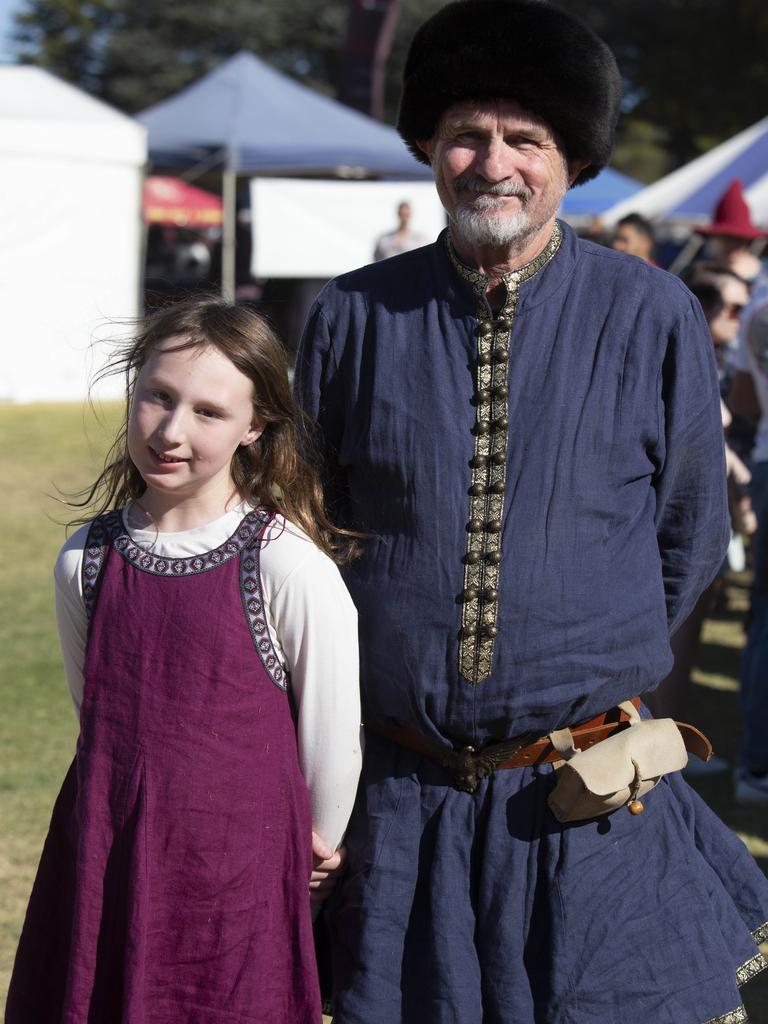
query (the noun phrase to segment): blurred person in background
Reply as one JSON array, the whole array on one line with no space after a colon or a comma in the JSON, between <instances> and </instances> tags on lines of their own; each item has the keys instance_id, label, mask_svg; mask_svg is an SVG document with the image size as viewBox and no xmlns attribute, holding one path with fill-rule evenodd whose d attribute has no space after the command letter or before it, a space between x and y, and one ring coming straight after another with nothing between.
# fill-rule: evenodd
<instances>
[{"instance_id":1,"label":"blurred person in background","mask_svg":"<svg viewBox=\"0 0 768 1024\"><path fill-rule=\"evenodd\" d=\"M652 264L657 265L653 258L655 239L653 226L649 220L637 213L630 213L617 222L612 244L614 249L636 256Z\"/></svg>"},{"instance_id":2,"label":"blurred person in background","mask_svg":"<svg viewBox=\"0 0 768 1024\"><path fill-rule=\"evenodd\" d=\"M761 260L754 250L755 244L767 234L753 223L749 207L744 197L741 181L735 178L728 187L716 206L712 224L695 228L697 233L706 239L708 253L713 262L728 268L737 274L753 289L759 286L768 286L768 278Z\"/></svg>"},{"instance_id":3,"label":"blurred person in background","mask_svg":"<svg viewBox=\"0 0 768 1024\"><path fill-rule=\"evenodd\" d=\"M412 214L412 208L410 202L402 201L397 208L398 226L394 230L379 237L376 243L373 257L376 262L401 253L409 251L425 244L427 239L418 233L413 231L410 225Z\"/></svg>"},{"instance_id":4,"label":"blurred person in background","mask_svg":"<svg viewBox=\"0 0 768 1024\"><path fill-rule=\"evenodd\" d=\"M671 641L674 663L672 670L654 691L646 695L646 702L656 717L683 719L690 713L691 674L699 649L701 632L705 618L710 614L724 590L725 574L728 570L742 571L746 565L742 535L754 533L755 524L746 488L750 479L750 471L726 443L726 468L731 526L731 539L726 557L717 576L700 596L693 610ZM685 282L699 302L709 327L719 372L729 364L725 353L735 341L738 333L740 315L749 300L748 288L740 277L727 268L712 264L697 264ZM689 776L724 772L729 766L723 758L715 756L707 763L692 759L685 771ZM730 425L731 415L721 396L721 414L724 431Z\"/></svg>"},{"instance_id":5,"label":"blurred person in background","mask_svg":"<svg viewBox=\"0 0 768 1024\"><path fill-rule=\"evenodd\" d=\"M753 574L750 621L740 677L743 733L736 779L736 802L747 804L768 804L768 286L759 280L754 295L743 316L736 359L736 372L730 397L731 411L747 420L757 418L758 424L751 456L752 465L751 498L757 521L752 550Z\"/></svg>"}]
</instances>

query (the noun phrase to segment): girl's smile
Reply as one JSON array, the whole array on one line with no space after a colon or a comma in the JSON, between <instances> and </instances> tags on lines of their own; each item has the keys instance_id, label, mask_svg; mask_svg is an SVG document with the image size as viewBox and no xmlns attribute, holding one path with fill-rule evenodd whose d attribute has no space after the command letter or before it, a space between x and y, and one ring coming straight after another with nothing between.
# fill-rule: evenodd
<instances>
[{"instance_id":1,"label":"girl's smile","mask_svg":"<svg viewBox=\"0 0 768 1024\"><path fill-rule=\"evenodd\" d=\"M169 455L163 454L155 449L151 446L148 446L151 453L161 465L169 465L180 464L187 461L187 460Z\"/></svg>"}]
</instances>

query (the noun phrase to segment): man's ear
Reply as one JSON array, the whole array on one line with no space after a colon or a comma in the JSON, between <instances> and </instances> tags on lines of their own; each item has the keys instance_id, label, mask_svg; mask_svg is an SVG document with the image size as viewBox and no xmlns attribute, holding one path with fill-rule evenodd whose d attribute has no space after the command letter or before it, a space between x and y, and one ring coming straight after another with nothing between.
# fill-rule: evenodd
<instances>
[{"instance_id":1,"label":"man's ear","mask_svg":"<svg viewBox=\"0 0 768 1024\"><path fill-rule=\"evenodd\" d=\"M585 168L589 166L590 161L584 160L575 160L568 163L568 175L569 187L573 186L576 179Z\"/></svg>"},{"instance_id":2,"label":"man's ear","mask_svg":"<svg viewBox=\"0 0 768 1024\"><path fill-rule=\"evenodd\" d=\"M432 139L425 140L416 140L416 144L420 150L424 153L430 163L432 162L432 155L434 147Z\"/></svg>"}]
</instances>

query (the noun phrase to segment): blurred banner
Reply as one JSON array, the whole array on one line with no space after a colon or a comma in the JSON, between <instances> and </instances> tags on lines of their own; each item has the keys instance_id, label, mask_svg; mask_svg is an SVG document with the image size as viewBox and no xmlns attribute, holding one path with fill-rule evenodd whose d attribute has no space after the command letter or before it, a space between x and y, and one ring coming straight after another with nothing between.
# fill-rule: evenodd
<instances>
[{"instance_id":1,"label":"blurred banner","mask_svg":"<svg viewBox=\"0 0 768 1024\"><path fill-rule=\"evenodd\" d=\"M372 262L375 245L380 236L397 227L397 207L405 201L413 208L410 228L426 242L432 242L447 222L433 182L350 181L256 178L251 180L251 201L253 242L251 272L257 278L329 278Z\"/></svg>"},{"instance_id":2,"label":"blurred banner","mask_svg":"<svg viewBox=\"0 0 768 1024\"><path fill-rule=\"evenodd\" d=\"M346 38L342 52L341 69L338 97L340 102L377 119L382 117L384 101L384 72L399 14L399 0L352 0Z\"/></svg>"}]
</instances>

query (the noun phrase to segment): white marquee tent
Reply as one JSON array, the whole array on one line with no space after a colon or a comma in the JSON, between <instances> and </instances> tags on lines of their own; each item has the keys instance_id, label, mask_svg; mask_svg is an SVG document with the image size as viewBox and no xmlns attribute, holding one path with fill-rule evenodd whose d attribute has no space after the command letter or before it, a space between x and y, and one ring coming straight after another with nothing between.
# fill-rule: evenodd
<instances>
[{"instance_id":1,"label":"white marquee tent","mask_svg":"<svg viewBox=\"0 0 768 1024\"><path fill-rule=\"evenodd\" d=\"M92 342L112 322L135 317L139 311L141 243L141 190L146 154L145 129L132 119L40 69L26 66L0 65L0 320L2 348L0 363L0 400L17 402L75 400L86 396L89 375L101 360L93 358ZM117 381L111 394L120 393Z\"/></svg>"},{"instance_id":2,"label":"white marquee tent","mask_svg":"<svg viewBox=\"0 0 768 1024\"><path fill-rule=\"evenodd\" d=\"M613 225L620 218L633 211L650 218L701 224L709 223L717 203L733 180L740 179L754 221L759 225L768 227L768 116L659 180L604 211L603 218L606 225Z\"/></svg>"}]
</instances>

